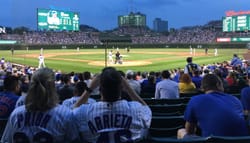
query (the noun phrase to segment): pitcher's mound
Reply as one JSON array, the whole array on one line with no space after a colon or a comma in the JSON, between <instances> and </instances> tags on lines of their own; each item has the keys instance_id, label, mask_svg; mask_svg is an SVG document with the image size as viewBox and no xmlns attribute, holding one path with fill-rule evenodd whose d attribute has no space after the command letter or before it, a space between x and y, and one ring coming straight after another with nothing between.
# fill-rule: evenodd
<instances>
[{"instance_id":1,"label":"pitcher's mound","mask_svg":"<svg viewBox=\"0 0 250 143\"><path fill-rule=\"evenodd\" d=\"M107 65L110 66L136 66L147 65L152 64L152 62L146 61L125 61L121 64L116 63L118 64L116 64L107 62ZM105 62L103 61L94 61L87 63L90 65L100 66L104 66L105 64Z\"/></svg>"}]
</instances>

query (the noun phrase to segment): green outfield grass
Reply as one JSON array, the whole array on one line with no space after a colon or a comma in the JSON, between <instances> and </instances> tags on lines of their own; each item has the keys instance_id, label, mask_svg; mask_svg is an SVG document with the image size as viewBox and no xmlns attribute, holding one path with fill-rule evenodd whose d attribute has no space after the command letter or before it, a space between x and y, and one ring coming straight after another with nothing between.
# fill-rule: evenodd
<instances>
[{"instance_id":1,"label":"green outfield grass","mask_svg":"<svg viewBox=\"0 0 250 143\"><path fill-rule=\"evenodd\" d=\"M120 52L123 57L123 65L113 64L109 64L106 66L113 66L120 70L126 71L128 69L136 71L160 71L166 69L180 68L184 68L186 61L186 57L191 56L189 52L189 48L185 49L175 49L171 48L155 49L136 49L131 49L129 53L126 52L125 49L120 49ZM56 50L49 50L44 48L45 63L47 67L64 72L82 72L87 70L96 73L100 71L105 65L105 49L82 49L78 52L75 50L60 49ZM210 64L215 62L230 61L234 53L235 53L242 57L242 55L248 51L245 49L218 49L218 56L214 56L214 49L208 49L208 55L205 56L204 49L196 49L196 55L192 55L195 63L201 64ZM38 65L38 57L40 53L40 50L15 50L13 57L10 51L2 50L0 55L5 58L6 61L10 61L15 63L37 67ZM114 55L116 50L115 49L113 53Z\"/></svg>"}]
</instances>

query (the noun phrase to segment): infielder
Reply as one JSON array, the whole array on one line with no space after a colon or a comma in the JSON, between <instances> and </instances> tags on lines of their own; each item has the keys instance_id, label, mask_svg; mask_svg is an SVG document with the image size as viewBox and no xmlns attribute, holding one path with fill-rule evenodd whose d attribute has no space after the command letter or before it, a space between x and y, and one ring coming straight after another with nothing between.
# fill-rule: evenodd
<instances>
[{"instance_id":1,"label":"infielder","mask_svg":"<svg viewBox=\"0 0 250 143\"><path fill-rule=\"evenodd\" d=\"M194 54L193 53L193 50L191 44L190 46L190 55Z\"/></svg>"},{"instance_id":2,"label":"infielder","mask_svg":"<svg viewBox=\"0 0 250 143\"><path fill-rule=\"evenodd\" d=\"M29 143L33 142L56 143L78 141L78 132L75 120L72 112L67 107L58 104L57 95L56 89L54 81L55 76L53 70L46 68L41 68L36 71L32 76L29 92L27 94L26 98L25 105L19 107L14 110L10 116L2 137L1 140L2 143Z\"/></svg>"},{"instance_id":3,"label":"infielder","mask_svg":"<svg viewBox=\"0 0 250 143\"><path fill-rule=\"evenodd\" d=\"M93 79L89 88L87 88L78 101L75 106L78 107L73 110L75 116L77 120L79 130L82 136L86 142L100 142L111 143L130 142L141 139L145 136L145 132L150 126L152 116L152 112L145 102L138 96L128 83L114 67L108 67L103 69L101 74ZM91 93L97 86L100 86L101 97L101 101L95 103L89 104L85 104ZM121 100L121 93L123 88L127 92L126 96L129 96L132 102L125 100Z\"/></svg>"},{"instance_id":4,"label":"infielder","mask_svg":"<svg viewBox=\"0 0 250 143\"><path fill-rule=\"evenodd\" d=\"M218 56L218 51L216 47L214 51L214 56Z\"/></svg>"},{"instance_id":5,"label":"infielder","mask_svg":"<svg viewBox=\"0 0 250 143\"><path fill-rule=\"evenodd\" d=\"M45 67L44 58L44 57L41 53L38 58L39 59L39 63L38 68Z\"/></svg>"}]
</instances>

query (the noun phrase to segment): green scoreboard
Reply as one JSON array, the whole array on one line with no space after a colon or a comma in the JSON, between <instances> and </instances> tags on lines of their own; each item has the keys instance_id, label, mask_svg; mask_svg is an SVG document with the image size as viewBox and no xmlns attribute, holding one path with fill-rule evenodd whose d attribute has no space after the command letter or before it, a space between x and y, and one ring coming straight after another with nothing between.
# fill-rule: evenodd
<instances>
[{"instance_id":1,"label":"green scoreboard","mask_svg":"<svg viewBox=\"0 0 250 143\"><path fill-rule=\"evenodd\" d=\"M227 32L244 31L249 31L250 29L250 15L237 15L235 16L228 16L223 18L223 32Z\"/></svg>"},{"instance_id":2,"label":"green scoreboard","mask_svg":"<svg viewBox=\"0 0 250 143\"><path fill-rule=\"evenodd\" d=\"M42 9L37 9L37 24L38 30L56 30L60 31L64 30L69 31L79 31L79 13L75 12L65 11L56 10Z\"/></svg>"}]
</instances>

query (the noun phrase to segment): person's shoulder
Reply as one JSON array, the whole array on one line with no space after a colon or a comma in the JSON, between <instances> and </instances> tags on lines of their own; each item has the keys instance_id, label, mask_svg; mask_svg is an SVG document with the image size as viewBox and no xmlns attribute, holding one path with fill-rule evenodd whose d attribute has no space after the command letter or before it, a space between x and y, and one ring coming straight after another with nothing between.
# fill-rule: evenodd
<instances>
[{"instance_id":1,"label":"person's shoulder","mask_svg":"<svg viewBox=\"0 0 250 143\"><path fill-rule=\"evenodd\" d=\"M88 101L86 101L90 104L98 102L96 100L92 98L88 98Z\"/></svg>"},{"instance_id":2,"label":"person's shoulder","mask_svg":"<svg viewBox=\"0 0 250 143\"><path fill-rule=\"evenodd\" d=\"M62 105L66 105L70 104L73 99L72 100L73 97L66 99L62 102Z\"/></svg>"},{"instance_id":3,"label":"person's shoulder","mask_svg":"<svg viewBox=\"0 0 250 143\"><path fill-rule=\"evenodd\" d=\"M12 99L17 100L19 99L17 98L21 97L17 95L12 92L6 92L4 91L0 93L0 96L5 96Z\"/></svg>"},{"instance_id":4,"label":"person's shoulder","mask_svg":"<svg viewBox=\"0 0 250 143\"><path fill-rule=\"evenodd\" d=\"M132 109L139 109L140 107L144 108L142 107L148 107L148 105L144 105L137 101L125 101L124 103L128 104Z\"/></svg>"},{"instance_id":5,"label":"person's shoulder","mask_svg":"<svg viewBox=\"0 0 250 143\"><path fill-rule=\"evenodd\" d=\"M195 100L199 100L206 99L212 97L210 96L212 95L203 93L201 94L197 94L199 95L192 96L190 100L194 101Z\"/></svg>"},{"instance_id":6,"label":"person's shoulder","mask_svg":"<svg viewBox=\"0 0 250 143\"><path fill-rule=\"evenodd\" d=\"M52 115L57 115L70 116L72 114L72 110L69 110L71 109L63 105L58 104L57 106L51 109L53 111L50 111L54 114Z\"/></svg>"},{"instance_id":7,"label":"person's shoulder","mask_svg":"<svg viewBox=\"0 0 250 143\"><path fill-rule=\"evenodd\" d=\"M175 85L179 85L179 83L171 79L170 79L167 81Z\"/></svg>"},{"instance_id":8,"label":"person's shoulder","mask_svg":"<svg viewBox=\"0 0 250 143\"><path fill-rule=\"evenodd\" d=\"M27 111L25 107L25 105L21 105L21 106L15 108L12 112L10 116L11 117L16 116L18 114L26 113Z\"/></svg>"},{"instance_id":9,"label":"person's shoulder","mask_svg":"<svg viewBox=\"0 0 250 143\"><path fill-rule=\"evenodd\" d=\"M243 88L242 87L241 92L250 92L250 86L248 86Z\"/></svg>"}]
</instances>

